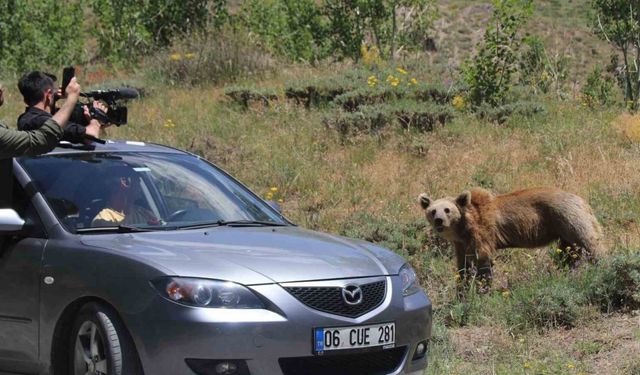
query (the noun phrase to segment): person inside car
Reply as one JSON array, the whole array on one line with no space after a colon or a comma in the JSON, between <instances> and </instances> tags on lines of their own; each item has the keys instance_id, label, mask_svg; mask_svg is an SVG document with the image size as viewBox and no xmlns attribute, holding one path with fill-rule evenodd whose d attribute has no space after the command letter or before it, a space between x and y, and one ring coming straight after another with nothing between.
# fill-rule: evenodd
<instances>
[{"instance_id":1,"label":"person inside car","mask_svg":"<svg viewBox=\"0 0 640 375\"><path fill-rule=\"evenodd\" d=\"M91 223L92 227L109 227L121 225L143 224L146 225L157 225L161 224L160 220L148 209L137 203L145 199L142 190L139 176L129 168L123 167L111 172L110 176L106 177L109 197L107 203L106 208L102 209L94 218Z\"/></svg>"}]
</instances>

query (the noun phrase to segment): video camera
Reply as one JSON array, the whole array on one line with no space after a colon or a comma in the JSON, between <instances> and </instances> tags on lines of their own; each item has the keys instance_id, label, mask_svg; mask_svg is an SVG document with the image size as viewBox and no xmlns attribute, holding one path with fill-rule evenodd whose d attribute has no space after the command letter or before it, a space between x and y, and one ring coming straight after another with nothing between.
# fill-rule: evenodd
<instances>
[{"instance_id":1,"label":"video camera","mask_svg":"<svg viewBox=\"0 0 640 375\"><path fill-rule=\"evenodd\" d=\"M136 89L126 87L117 89L103 90L98 90L80 93L80 96L86 98L94 100L100 100L104 102L108 109L106 113L101 110L96 108L91 103L78 103L71 115L69 121L85 126L87 126L89 122L84 113L84 105L88 107L91 118L96 119L102 123L110 123L119 126L123 125L127 123L127 107L121 102L136 98L140 95ZM62 92L64 93L69 82L75 75L75 67L65 67L63 73Z\"/></svg>"}]
</instances>

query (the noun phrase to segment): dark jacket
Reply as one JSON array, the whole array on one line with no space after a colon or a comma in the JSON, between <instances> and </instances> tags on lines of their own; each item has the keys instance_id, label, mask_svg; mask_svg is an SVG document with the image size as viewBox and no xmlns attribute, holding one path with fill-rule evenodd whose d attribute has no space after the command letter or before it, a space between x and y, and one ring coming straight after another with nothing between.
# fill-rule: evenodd
<instances>
[{"instance_id":1,"label":"dark jacket","mask_svg":"<svg viewBox=\"0 0 640 375\"><path fill-rule=\"evenodd\" d=\"M48 112L35 107L27 107L24 113L19 116L18 119L17 126L19 130L35 130L40 128L44 124L46 120L53 116ZM74 143L81 143L84 141L84 137L86 130L84 126L70 122L64 129L62 140Z\"/></svg>"},{"instance_id":2,"label":"dark jacket","mask_svg":"<svg viewBox=\"0 0 640 375\"><path fill-rule=\"evenodd\" d=\"M0 123L0 159L4 159L28 155L39 155L50 151L56 147L63 135L63 129L51 118L45 120L42 126L36 130L24 131L12 130Z\"/></svg>"}]
</instances>

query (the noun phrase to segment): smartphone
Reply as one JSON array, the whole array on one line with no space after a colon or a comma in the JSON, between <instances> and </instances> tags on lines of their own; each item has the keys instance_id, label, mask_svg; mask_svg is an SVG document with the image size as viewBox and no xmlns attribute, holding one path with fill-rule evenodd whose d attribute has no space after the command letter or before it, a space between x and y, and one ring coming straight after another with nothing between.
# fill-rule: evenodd
<instances>
[{"instance_id":1,"label":"smartphone","mask_svg":"<svg viewBox=\"0 0 640 375\"><path fill-rule=\"evenodd\" d=\"M63 96L65 95L66 89L71 80L75 75L75 68L72 66L68 66L70 67L66 67L63 69L63 73L62 88L61 86Z\"/></svg>"}]
</instances>

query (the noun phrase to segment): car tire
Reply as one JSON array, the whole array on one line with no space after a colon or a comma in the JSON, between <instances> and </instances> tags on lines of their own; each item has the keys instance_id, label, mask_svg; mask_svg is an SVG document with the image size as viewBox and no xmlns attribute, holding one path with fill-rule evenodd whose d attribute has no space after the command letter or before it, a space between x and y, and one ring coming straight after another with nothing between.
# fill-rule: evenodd
<instances>
[{"instance_id":1,"label":"car tire","mask_svg":"<svg viewBox=\"0 0 640 375\"><path fill-rule=\"evenodd\" d=\"M140 363L132 340L114 310L106 306L96 303L89 303L80 308L72 327L69 344L69 364L70 374L77 375L142 375Z\"/></svg>"}]
</instances>

